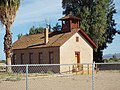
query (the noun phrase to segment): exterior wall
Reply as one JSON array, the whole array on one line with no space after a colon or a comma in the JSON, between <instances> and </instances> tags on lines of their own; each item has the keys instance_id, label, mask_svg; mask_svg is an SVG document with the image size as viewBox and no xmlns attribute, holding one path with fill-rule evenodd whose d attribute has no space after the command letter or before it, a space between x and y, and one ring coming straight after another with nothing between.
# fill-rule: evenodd
<instances>
[{"instance_id":1,"label":"exterior wall","mask_svg":"<svg viewBox=\"0 0 120 90\"><path fill-rule=\"evenodd\" d=\"M54 57L53 61L54 63L52 64L59 64L60 63L59 60L60 62L59 57L59 47L53 47L49 48L45 48L31 49L25 49L17 50L13 50L13 54L16 54L16 62L15 60L16 64L21 64L21 53L25 54L24 55L23 62L23 64L29 64L29 53L33 53L33 57L31 63L32 64L39 64L39 53L42 52L43 54L42 53L43 57L43 64L49 64L49 52L53 52L53 57ZM12 60L12 65L13 63L13 58Z\"/></svg>"},{"instance_id":2,"label":"exterior wall","mask_svg":"<svg viewBox=\"0 0 120 90\"><path fill-rule=\"evenodd\" d=\"M41 64L49 64L49 52L53 52L53 59L54 57L52 65L53 64L60 64L59 55L59 47L53 47L55 48L50 47L52 48L42 48L38 49L40 48L36 49L29 49L19 50L15 50L14 49L13 54L16 54L16 59L15 64L22 64L21 63L21 53L24 54L23 61L22 65L23 64L30 64L29 59L29 54L32 53L33 53L33 55L32 59L31 64L40 64L39 61L39 53L42 52L43 54L42 53L43 57L43 63ZM56 73L60 72L60 67L58 66L31 66L33 67L29 66L29 72L32 73L38 72L37 73L42 71L46 72L50 71L54 73ZM19 67L17 68L17 72L25 72L23 68ZM13 67L13 71L16 72L14 68ZM13 58L12 60L12 64L14 64L13 62Z\"/></svg>"},{"instance_id":3,"label":"exterior wall","mask_svg":"<svg viewBox=\"0 0 120 90\"><path fill-rule=\"evenodd\" d=\"M79 20L70 20L70 29L78 29L79 27ZM73 22L74 22L74 23L73 24Z\"/></svg>"},{"instance_id":4,"label":"exterior wall","mask_svg":"<svg viewBox=\"0 0 120 90\"><path fill-rule=\"evenodd\" d=\"M77 64L77 61L75 59L75 52L80 52L80 63L92 63L93 61L93 48L86 42L88 41L84 41L86 40L79 34L77 33L74 35L66 42L60 47L60 64ZM79 42L76 42L76 37L79 37ZM61 71L65 71L66 68L61 68Z\"/></svg>"}]
</instances>

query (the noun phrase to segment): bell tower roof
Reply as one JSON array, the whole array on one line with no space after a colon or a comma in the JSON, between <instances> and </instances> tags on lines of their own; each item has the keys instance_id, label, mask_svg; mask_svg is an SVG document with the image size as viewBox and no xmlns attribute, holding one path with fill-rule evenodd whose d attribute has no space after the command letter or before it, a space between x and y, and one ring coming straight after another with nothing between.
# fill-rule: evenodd
<instances>
[{"instance_id":1,"label":"bell tower roof","mask_svg":"<svg viewBox=\"0 0 120 90\"><path fill-rule=\"evenodd\" d=\"M68 15L61 18L58 20L71 20L69 19L75 20L79 20L81 19L77 17L72 15L72 13L68 14Z\"/></svg>"}]
</instances>

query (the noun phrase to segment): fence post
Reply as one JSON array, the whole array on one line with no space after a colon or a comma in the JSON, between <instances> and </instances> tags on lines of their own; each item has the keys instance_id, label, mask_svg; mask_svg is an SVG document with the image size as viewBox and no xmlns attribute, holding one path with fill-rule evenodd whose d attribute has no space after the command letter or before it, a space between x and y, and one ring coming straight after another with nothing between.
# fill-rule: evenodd
<instances>
[{"instance_id":1,"label":"fence post","mask_svg":"<svg viewBox=\"0 0 120 90\"><path fill-rule=\"evenodd\" d=\"M92 63L92 90L94 90L94 65L96 64Z\"/></svg>"},{"instance_id":2,"label":"fence post","mask_svg":"<svg viewBox=\"0 0 120 90\"><path fill-rule=\"evenodd\" d=\"M26 65L26 90L28 90L28 65Z\"/></svg>"}]
</instances>

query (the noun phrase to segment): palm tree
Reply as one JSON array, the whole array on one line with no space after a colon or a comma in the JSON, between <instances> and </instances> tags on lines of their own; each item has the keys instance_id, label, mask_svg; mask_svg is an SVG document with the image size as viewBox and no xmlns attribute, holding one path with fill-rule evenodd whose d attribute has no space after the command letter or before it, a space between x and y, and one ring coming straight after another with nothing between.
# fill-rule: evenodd
<instances>
[{"instance_id":1,"label":"palm tree","mask_svg":"<svg viewBox=\"0 0 120 90\"><path fill-rule=\"evenodd\" d=\"M0 19L1 23L5 26L6 30L6 32L4 38L4 50L6 57L6 63L7 65L11 65L11 61L12 51L12 35L10 30L11 26L13 23L15 19L16 15L16 13L20 5L20 0L0 0Z\"/></svg>"}]
</instances>

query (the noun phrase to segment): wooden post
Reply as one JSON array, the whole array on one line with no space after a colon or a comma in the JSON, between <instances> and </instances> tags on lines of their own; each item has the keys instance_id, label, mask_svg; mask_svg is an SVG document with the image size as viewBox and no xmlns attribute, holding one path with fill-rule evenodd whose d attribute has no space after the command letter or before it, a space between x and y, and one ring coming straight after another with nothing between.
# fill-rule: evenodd
<instances>
[{"instance_id":1,"label":"wooden post","mask_svg":"<svg viewBox=\"0 0 120 90\"><path fill-rule=\"evenodd\" d=\"M70 65L69 67L69 75L70 73Z\"/></svg>"},{"instance_id":2,"label":"wooden post","mask_svg":"<svg viewBox=\"0 0 120 90\"><path fill-rule=\"evenodd\" d=\"M82 75L84 73L83 64L82 65Z\"/></svg>"},{"instance_id":3,"label":"wooden post","mask_svg":"<svg viewBox=\"0 0 120 90\"><path fill-rule=\"evenodd\" d=\"M89 75L89 64L87 65L88 73Z\"/></svg>"}]
</instances>

